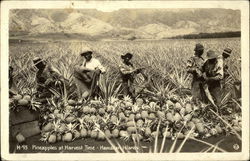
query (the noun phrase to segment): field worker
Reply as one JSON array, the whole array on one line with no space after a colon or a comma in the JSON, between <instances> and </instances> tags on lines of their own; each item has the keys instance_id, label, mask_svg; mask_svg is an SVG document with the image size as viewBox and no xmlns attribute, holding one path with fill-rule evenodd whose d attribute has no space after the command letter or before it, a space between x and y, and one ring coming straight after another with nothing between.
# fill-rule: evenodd
<instances>
[{"instance_id":1,"label":"field worker","mask_svg":"<svg viewBox=\"0 0 250 161\"><path fill-rule=\"evenodd\" d=\"M142 68L137 68L137 70L131 62L130 62L133 56L131 53L127 53L123 55L121 55L122 62L119 66L119 70L121 74L122 82L122 92L124 96L130 95L133 99L136 96L134 96L135 94L134 88L133 86L135 75L140 73L142 70Z\"/></svg>"},{"instance_id":2,"label":"field worker","mask_svg":"<svg viewBox=\"0 0 250 161\"><path fill-rule=\"evenodd\" d=\"M221 84L221 80L222 80L224 75L223 72L223 66L221 66L221 65L218 60L219 60L219 55L214 52L213 50L209 50L207 53L207 59L203 66L203 77L208 87L208 89L212 96L216 105L219 106L221 102L222 92Z\"/></svg>"},{"instance_id":3,"label":"field worker","mask_svg":"<svg viewBox=\"0 0 250 161\"><path fill-rule=\"evenodd\" d=\"M222 81L222 85L224 89L226 86L226 81L227 79L230 75L228 69L229 68L228 65L229 64L228 59L231 55L232 50L229 48L225 48L223 51L222 55L221 56L220 58L219 56L218 63L222 66L223 66L224 77Z\"/></svg>"},{"instance_id":4,"label":"field worker","mask_svg":"<svg viewBox=\"0 0 250 161\"><path fill-rule=\"evenodd\" d=\"M225 48L223 51L222 55L223 59L223 64L224 78L225 80L228 76L229 77L228 67L229 69L228 65L229 65L228 59L231 55L232 51L230 48Z\"/></svg>"},{"instance_id":5,"label":"field worker","mask_svg":"<svg viewBox=\"0 0 250 161\"><path fill-rule=\"evenodd\" d=\"M91 51L85 51L80 54L81 60L81 64L76 66L74 71L75 83L77 87L78 93L78 97L79 101L82 101L83 98L92 97L95 93L97 89L97 85L99 78L100 74L105 73L105 69L102 65L98 59L92 57L93 52Z\"/></svg>"},{"instance_id":6,"label":"field worker","mask_svg":"<svg viewBox=\"0 0 250 161\"><path fill-rule=\"evenodd\" d=\"M9 66L9 88L11 89L13 85L13 67L11 66Z\"/></svg>"},{"instance_id":7,"label":"field worker","mask_svg":"<svg viewBox=\"0 0 250 161\"><path fill-rule=\"evenodd\" d=\"M196 103L199 101L204 101L205 97L205 93L203 87L202 69L202 67L204 63L204 58L203 60L202 55L204 52L204 48L202 44L199 43L195 45L194 52L195 50L194 56L191 57L187 62L187 72L191 74L192 74L193 78L191 85L191 92L193 97L193 101Z\"/></svg>"},{"instance_id":8,"label":"field worker","mask_svg":"<svg viewBox=\"0 0 250 161\"><path fill-rule=\"evenodd\" d=\"M13 78L14 80L13 76L14 78L13 72L14 70L12 66L9 66L9 96L11 97L16 94L17 94L17 88L15 84Z\"/></svg>"},{"instance_id":9,"label":"field worker","mask_svg":"<svg viewBox=\"0 0 250 161\"><path fill-rule=\"evenodd\" d=\"M59 72L59 71L46 61L38 57L37 57L33 59L33 62L36 69L36 80L38 84L37 90L40 94L41 99L42 98L46 97L50 97L52 93L48 90L51 88L56 89L60 88L59 87L62 83L62 81L64 81L63 77Z\"/></svg>"},{"instance_id":10,"label":"field worker","mask_svg":"<svg viewBox=\"0 0 250 161\"><path fill-rule=\"evenodd\" d=\"M235 80L234 83L234 95L233 93L234 97L235 98L240 101L240 105L241 103L241 88L242 90L241 83L241 79L239 78ZM241 58L238 58L237 61L239 61L239 64L241 64Z\"/></svg>"}]
</instances>

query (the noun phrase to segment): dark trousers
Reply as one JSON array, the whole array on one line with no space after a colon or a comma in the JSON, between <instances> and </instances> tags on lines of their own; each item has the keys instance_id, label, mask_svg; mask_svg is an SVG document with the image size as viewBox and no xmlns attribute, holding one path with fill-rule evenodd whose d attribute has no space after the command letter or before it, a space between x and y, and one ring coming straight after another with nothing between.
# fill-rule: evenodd
<instances>
[{"instance_id":1,"label":"dark trousers","mask_svg":"<svg viewBox=\"0 0 250 161\"><path fill-rule=\"evenodd\" d=\"M204 98L206 98L203 86L202 82L203 84L203 82L199 80L193 80L191 88L191 92L193 97L193 101L195 102L199 101L203 101L203 103L206 99Z\"/></svg>"},{"instance_id":2,"label":"dark trousers","mask_svg":"<svg viewBox=\"0 0 250 161\"><path fill-rule=\"evenodd\" d=\"M216 105L219 106L221 104L222 96L222 90L220 81L215 81L211 82L206 83L208 84L208 88L214 100Z\"/></svg>"},{"instance_id":3,"label":"dark trousers","mask_svg":"<svg viewBox=\"0 0 250 161\"><path fill-rule=\"evenodd\" d=\"M81 99L82 99L82 94L83 96L84 92L87 92L89 97L93 96L95 93L97 89L97 83L99 79L100 74L101 73L97 70L89 72L88 71L88 75L85 74L87 73L81 73L80 77L79 74L77 77L75 74L75 83L77 88L78 94L78 98ZM87 79L86 81L86 77L90 77ZM82 77L83 75L87 75L83 77Z\"/></svg>"}]
</instances>

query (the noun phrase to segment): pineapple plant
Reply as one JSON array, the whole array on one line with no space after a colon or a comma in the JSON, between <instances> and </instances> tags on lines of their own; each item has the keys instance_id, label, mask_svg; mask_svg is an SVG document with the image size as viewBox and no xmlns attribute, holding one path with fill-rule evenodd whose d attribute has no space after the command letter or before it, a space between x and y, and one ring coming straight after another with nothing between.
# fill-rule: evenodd
<instances>
[{"instance_id":1,"label":"pineapple plant","mask_svg":"<svg viewBox=\"0 0 250 161\"><path fill-rule=\"evenodd\" d=\"M185 106L185 110L186 114L191 113L193 111L192 106L190 103L187 103Z\"/></svg>"},{"instance_id":2,"label":"pineapple plant","mask_svg":"<svg viewBox=\"0 0 250 161\"><path fill-rule=\"evenodd\" d=\"M68 105L73 106L75 106L77 104L75 100L70 99L69 101L68 99Z\"/></svg>"},{"instance_id":3,"label":"pineapple plant","mask_svg":"<svg viewBox=\"0 0 250 161\"><path fill-rule=\"evenodd\" d=\"M137 120L141 119L142 118L140 113L138 113L140 112L136 113L135 118Z\"/></svg>"},{"instance_id":4,"label":"pineapple plant","mask_svg":"<svg viewBox=\"0 0 250 161\"><path fill-rule=\"evenodd\" d=\"M148 117L148 119L154 120L155 119L156 119L155 113L151 112Z\"/></svg>"},{"instance_id":5,"label":"pineapple plant","mask_svg":"<svg viewBox=\"0 0 250 161\"><path fill-rule=\"evenodd\" d=\"M173 120L176 122L180 121L182 118L181 116L177 111L173 117Z\"/></svg>"},{"instance_id":6,"label":"pineapple plant","mask_svg":"<svg viewBox=\"0 0 250 161\"><path fill-rule=\"evenodd\" d=\"M205 132L205 128L203 123L199 122L197 124L196 122L196 126L195 124L197 130L200 134L204 134Z\"/></svg>"},{"instance_id":7,"label":"pineapple plant","mask_svg":"<svg viewBox=\"0 0 250 161\"><path fill-rule=\"evenodd\" d=\"M122 112L121 111L118 115L119 119L122 120L126 120L126 117L124 113Z\"/></svg>"},{"instance_id":8,"label":"pineapple plant","mask_svg":"<svg viewBox=\"0 0 250 161\"><path fill-rule=\"evenodd\" d=\"M160 136L160 135L159 131L153 131L151 134L152 137L155 138Z\"/></svg>"},{"instance_id":9,"label":"pineapple plant","mask_svg":"<svg viewBox=\"0 0 250 161\"><path fill-rule=\"evenodd\" d=\"M137 119L136 126L139 127L143 127L144 123L145 122L141 119L139 119L138 121Z\"/></svg>"},{"instance_id":10,"label":"pineapple plant","mask_svg":"<svg viewBox=\"0 0 250 161\"><path fill-rule=\"evenodd\" d=\"M68 114L65 120L67 123L73 123L76 119L76 118L73 114L69 114L69 116Z\"/></svg>"},{"instance_id":11,"label":"pineapple plant","mask_svg":"<svg viewBox=\"0 0 250 161\"><path fill-rule=\"evenodd\" d=\"M23 99L29 102L31 101L31 96L27 94L23 96Z\"/></svg>"},{"instance_id":12,"label":"pineapple plant","mask_svg":"<svg viewBox=\"0 0 250 161\"><path fill-rule=\"evenodd\" d=\"M182 109L182 105L178 102L176 102L175 104L175 108L178 112L179 111Z\"/></svg>"},{"instance_id":13,"label":"pineapple plant","mask_svg":"<svg viewBox=\"0 0 250 161\"><path fill-rule=\"evenodd\" d=\"M88 106L84 106L82 109L83 113L86 114L90 114L90 107Z\"/></svg>"},{"instance_id":14,"label":"pineapple plant","mask_svg":"<svg viewBox=\"0 0 250 161\"><path fill-rule=\"evenodd\" d=\"M68 124L67 125L67 129L65 133L62 138L63 141L67 142L71 142L73 139L73 135L76 129L74 129L78 126L75 124L70 123Z\"/></svg>"},{"instance_id":15,"label":"pineapple plant","mask_svg":"<svg viewBox=\"0 0 250 161\"><path fill-rule=\"evenodd\" d=\"M83 117L82 118L78 118L79 126L80 133L80 137L85 138L86 138L88 134L87 131L88 133L86 126L85 128L86 124L85 126L85 121Z\"/></svg>"},{"instance_id":16,"label":"pineapple plant","mask_svg":"<svg viewBox=\"0 0 250 161\"><path fill-rule=\"evenodd\" d=\"M98 111L99 115L103 116L105 113L105 109L103 108L99 108Z\"/></svg>"},{"instance_id":17,"label":"pineapple plant","mask_svg":"<svg viewBox=\"0 0 250 161\"><path fill-rule=\"evenodd\" d=\"M57 140L57 135L53 133L51 134L50 135L48 139L48 142L51 144L56 142Z\"/></svg>"},{"instance_id":18,"label":"pineapple plant","mask_svg":"<svg viewBox=\"0 0 250 161\"><path fill-rule=\"evenodd\" d=\"M83 128L80 129L80 135L82 138L86 138L88 134L88 133L87 129L83 127Z\"/></svg>"},{"instance_id":19,"label":"pineapple plant","mask_svg":"<svg viewBox=\"0 0 250 161\"><path fill-rule=\"evenodd\" d=\"M111 133L112 133L112 137L115 138L119 137L120 131L116 128L114 129L113 129Z\"/></svg>"},{"instance_id":20,"label":"pineapple plant","mask_svg":"<svg viewBox=\"0 0 250 161\"><path fill-rule=\"evenodd\" d=\"M22 99L24 97L22 95L18 94L17 94L13 96L13 99L16 101L18 101Z\"/></svg>"},{"instance_id":21,"label":"pineapple plant","mask_svg":"<svg viewBox=\"0 0 250 161\"><path fill-rule=\"evenodd\" d=\"M98 137L98 131L96 130L91 130L90 137L90 138L95 139Z\"/></svg>"},{"instance_id":22,"label":"pineapple plant","mask_svg":"<svg viewBox=\"0 0 250 161\"><path fill-rule=\"evenodd\" d=\"M62 138L62 141L67 142L71 142L73 138L73 134L69 132L68 132L64 134Z\"/></svg>"},{"instance_id":23,"label":"pineapple plant","mask_svg":"<svg viewBox=\"0 0 250 161\"><path fill-rule=\"evenodd\" d=\"M81 133L77 130L74 130L73 134L74 138L75 139L73 140L78 139L81 137Z\"/></svg>"},{"instance_id":24,"label":"pineapple plant","mask_svg":"<svg viewBox=\"0 0 250 161\"><path fill-rule=\"evenodd\" d=\"M171 100L167 100L166 103L167 108L170 108L175 106L175 105Z\"/></svg>"},{"instance_id":25,"label":"pineapple plant","mask_svg":"<svg viewBox=\"0 0 250 161\"><path fill-rule=\"evenodd\" d=\"M119 132L119 136L122 137L129 137L129 133L126 131L122 130Z\"/></svg>"},{"instance_id":26,"label":"pineapple plant","mask_svg":"<svg viewBox=\"0 0 250 161\"><path fill-rule=\"evenodd\" d=\"M96 110L93 106L91 109L90 107L90 112L91 114L95 114L96 112Z\"/></svg>"},{"instance_id":27,"label":"pineapple plant","mask_svg":"<svg viewBox=\"0 0 250 161\"><path fill-rule=\"evenodd\" d=\"M215 127L216 130L220 135L223 131L219 124L218 123Z\"/></svg>"},{"instance_id":28,"label":"pineapple plant","mask_svg":"<svg viewBox=\"0 0 250 161\"><path fill-rule=\"evenodd\" d=\"M188 113L189 114L187 114L183 117L184 121L188 122L189 121L192 119L192 115Z\"/></svg>"},{"instance_id":29,"label":"pineapple plant","mask_svg":"<svg viewBox=\"0 0 250 161\"><path fill-rule=\"evenodd\" d=\"M158 110L157 112L157 116L162 119L166 118L165 117L165 113L162 111Z\"/></svg>"},{"instance_id":30,"label":"pineapple plant","mask_svg":"<svg viewBox=\"0 0 250 161\"><path fill-rule=\"evenodd\" d=\"M26 139L25 138L21 133L18 133L15 138L16 138L16 139L18 143L22 143L25 142Z\"/></svg>"},{"instance_id":31,"label":"pineapple plant","mask_svg":"<svg viewBox=\"0 0 250 161\"><path fill-rule=\"evenodd\" d=\"M136 133L136 127L132 126L128 127L127 130L128 134Z\"/></svg>"},{"instance_id":32,"label":"pineapple plant","mask_svg":"<svg viewBox=\"0 0 250 161\"><path fill-rule=\"evenodd\" d=\"M46 129L46 126L48 127L48 125L50 126L50 130L44 130L42 132L42 138L39 140L50 143L51 144L56 143L56 141L60 141L61 139L61 135L62 133L60 129L61 123L61 121L59 120L55 121L54 119L53 123L49 122L50 123L46 125L44 128Z\"/></svg>"},{"instance_id":33,"label":"pineapple plant","mask_svg":"<svg viewBox=\"0 0 250 161\"><path fill-rule=\"evenodd\" d=\"M152 132L150 128L151 127L146 127L145 130L145 134L146 136L150 136Z\"/></svg>"},{"instance_id":34,"label":"pineapple plant","mask_svg":"<svg viewBox=\"0 0 250 161\"><path fill-rule=\"evenodd\" d=\"M113 136L112 135L109 129L106 129L104 132L105 136L109 139Z\"/></svg>"},{"instance_id":35,"label":"pineapple plant","mask_svg":"<svg viewBox=\"0 0 250 161\"><path fill-rule=\"evenodd\" d=\"M130 121L126 122L126 127L133 127L135 125L134 121Z\"/></svg>"},{"instance_id":36,"label":"pineapple plant","mask_svg":"<svg viewBox=\"0 0 250 161\"><path fill-rule=\"evenodd\" d=\"M97 135L97 139L101 141L105 140L105 133L104 133L101 131L99 131Z\"/></svg>"},{"instance_id":37,"label":"pineapple plant","mask_svg":"<svg viewBox=\"0 0 250 161\"><path fill-rule=\"evenodd\" d=\"M140 108L142 106L144 102L142 98L137 98L136 101L136 106L137 104Z\"/></svg>"},{"instance_id":38,"label":"pineapple plant","mask_svg":"<svg viewBox=\"0 0 250 161\"><path fill-rule=\"evenodd\" d=\"M170 112L169 111L166 115L166 119L171 122L174 122L174 117L172 113Z\"/></svg>"},{"instance_id":39,"label":"pineapple plant","mask_svg":"<svg viewBox=\"0 0 250 161\"><path fill-rule=\"evenodd\" d=\"M42 131L47 132L48 132L52 131L53 127L53 126L52 122L48 122L42 129Z\"/></svg>"},{"instance_id":40,"label":"pineapple plant","mask_svg":"<svg viewBox=\"0 0 250 161\"><path fill-rule=\"evenodd\" d=\"M28 100L21 98L23 99L19 99L18 101L18 105L23 106L28 106L29 102L30 101L26 101Z\"/></svg>"},{"instance_id":41,"label":"pineapple plant","mask_svg":"<svg viewBox=\"0 0 250 161\"><path fill-rule=\"evenodd\" d=\"M149 114L148 116L148 111L144 110L141 112L141 118L145 119L148 118Z\"/></svg>"},{"instance_id":42,"label":"pineapple plant","mask_svg":"<svg viewBox=\"0 0 250 161\"><path fill-rule=\"evenodd\" d=\"M128 118L129 121L131 121L135 119L135 114L133 113L131 113Z\"/></svg>"},{"instance_id":43,"label":"pineapple plant","mask_svg":"<svg viewBox=\"0 0 250 161\"><path fill-rule=\"evenodd\" d=\"M133 133L132 135L131 133L131 137L133 140L137 140L141 141L143 138L143 136L142 135Z\"/></svg>"},{"instance_id":44,"label":"pineapple plant","mask_svg":"<svg viewBox=\"0 0 250 161\"><path fill-rule=\"evenodd\" d=\"M186 109L185 108L181 108L179 112L182 117L185 115L186 111Z\"/></svg>"}]
</instances>

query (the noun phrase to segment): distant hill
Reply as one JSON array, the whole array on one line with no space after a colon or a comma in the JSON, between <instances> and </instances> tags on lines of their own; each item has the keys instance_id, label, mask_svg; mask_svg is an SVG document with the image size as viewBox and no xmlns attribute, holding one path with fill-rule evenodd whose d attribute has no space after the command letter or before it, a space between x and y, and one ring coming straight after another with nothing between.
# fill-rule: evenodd
<instances>
[{"instance_id":1,"label":"distant hill","mask_svg":"<svg viewBox=\"0 0 250 161\"><path fill-rule=\"evenodd\" d=\"M111 38L112 39L158 39L174 37L184 35L203 33L230 32L240 31L240 10L222 9L122 9L111 12L103 12L95 9L67 10L62 10L58 9L54 10L46 9L15 9L10 12L9 26L10 38L18 37L49 38L53 39L59 37L63 39L66 35L71 38L78 37L93 39Z\"/></svg>"}]
</instances>

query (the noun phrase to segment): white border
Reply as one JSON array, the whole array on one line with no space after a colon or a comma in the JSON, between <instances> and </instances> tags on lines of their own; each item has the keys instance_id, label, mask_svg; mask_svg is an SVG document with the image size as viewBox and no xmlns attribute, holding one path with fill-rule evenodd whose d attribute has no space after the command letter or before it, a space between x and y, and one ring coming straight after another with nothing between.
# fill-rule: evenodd
<instances>
[{"instance_id":1,"label":"white border","mask_svg":"<svg viewBox=\"0 0 250 161\"><path fill-rule=\"evenodd\" d=\"M249 1L172 1L119 1L53 1L55 2L49 1L3 1L1 4L1 79L1 142L2 158L8 160L39 160L57 160L61 159L66 160L74 160L78 159L83 160L248 160L249 158L249 83ZM49 9L47 8L54 9L93 8L101 10L115 10L121 8L220 8L241 9L241 43L242 65L242 81L243 89L242 94L243 106L242 111L243 117L242 148L242 152L236 153L183 153L175 154L171 153L159 154L111 154L113 153L105 154L95 153L85 154L73 153L67 154L63 153L57 154L47 154L43 153L37 154L9 154L9 138L8 133L9 129L8 118L9 109L8 96L8 42L8 26L9 14L8 16L9 9L14 9L17 8Z\"/></svg>"}]
</instances>

